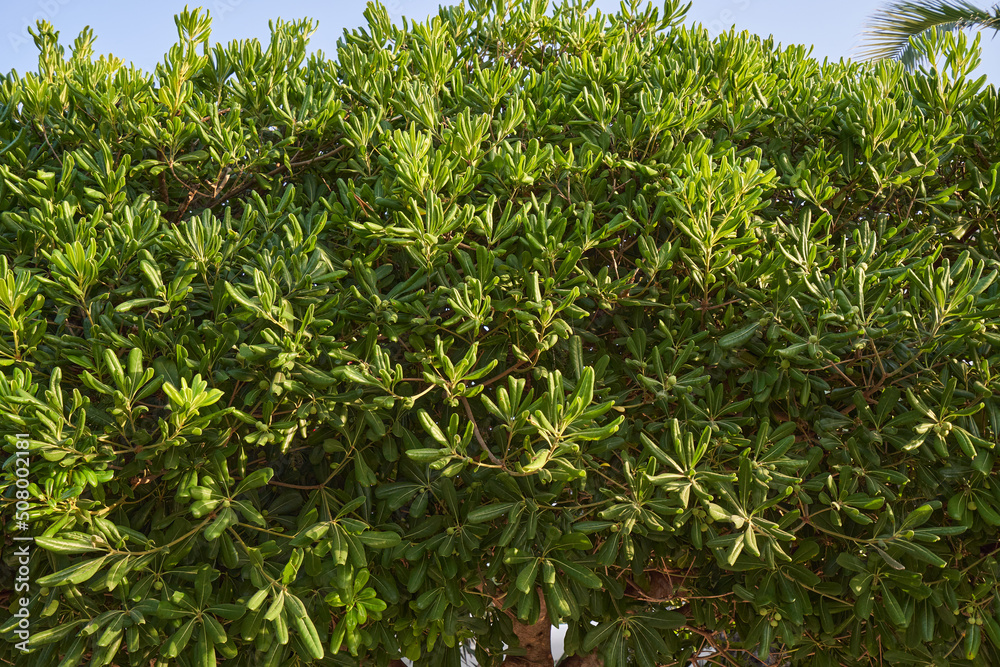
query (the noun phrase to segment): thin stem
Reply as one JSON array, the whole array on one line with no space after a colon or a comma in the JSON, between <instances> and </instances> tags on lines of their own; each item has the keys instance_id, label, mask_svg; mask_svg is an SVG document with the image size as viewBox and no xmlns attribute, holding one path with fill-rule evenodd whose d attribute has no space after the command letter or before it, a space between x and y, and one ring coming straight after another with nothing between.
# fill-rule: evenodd
<instances>
[{"instance_id":1,"label":"thin stem","mask_svg":"<svg viewBox=\"0 0 1000 667\"><path fill-rule=\"evenodd\" d=\"M480 430L472 412L471 406L465 396L460 396L459 398L463 405L466 413L473 426L474 434L481 447L487 454L492 462L497 465L503 467L502 462L494 455L481 434Z\"/></svg>"}]
</instances>

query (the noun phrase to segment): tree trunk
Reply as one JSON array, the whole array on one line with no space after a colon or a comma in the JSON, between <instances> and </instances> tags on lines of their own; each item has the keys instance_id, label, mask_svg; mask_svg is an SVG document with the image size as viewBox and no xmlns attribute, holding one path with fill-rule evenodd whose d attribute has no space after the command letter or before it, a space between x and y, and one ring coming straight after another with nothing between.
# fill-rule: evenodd
<instances>
[{"instance_id":1,"label":"tree trunk","mask_svg":"<svg viewBox=\"0 0 1000 667\"><path fill-rule=\"evenodd\" d=\"M508 612L513 618L513 629L519 641L520 647L527 652L524 656L510 656L502 663L502 667L553 667L554 663L551 650L551 623L548 616L544 598L538 590L540 604L540 610L537 622L532 625L526 625L519 622L512 612Z\"/></svg>"},{"instance_id":2,"label":"tree trunk","mask_svg":"<svg viewBox=\"0 0 1000 667\"><path fill-rule=\"evenodd\" d=\"M584 655L577 655L569 656L559 662L558 667L603 667L604 663L602 657L596 652Z\"/></svg>"}]
</instances>

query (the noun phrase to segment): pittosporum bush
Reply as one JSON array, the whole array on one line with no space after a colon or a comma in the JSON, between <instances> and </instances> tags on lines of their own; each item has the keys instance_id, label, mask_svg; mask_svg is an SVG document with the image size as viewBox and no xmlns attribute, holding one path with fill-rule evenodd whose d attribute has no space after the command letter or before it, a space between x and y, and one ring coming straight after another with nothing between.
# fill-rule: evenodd
<instances>
[{"instance_id":1,"label":"pittosporum bush","mask_svg":"<svg viewBox=\"0 0 1000 667\"><path fill-rule=\"evenodd\" d=\"M472 0L423 22L393 25L384 6L368 5L368 27L343 34L335 58L305 53L311 22L274 22L270 43L210 44L209 14L188 10L176 18L180 39L151 74L95 54L89 30L67 52L48 23L32 32L40 54L37 72L6 75L0 87L0 411L4 432L5 581L19 576L18 536L33 535L27 590L5 596L4 661L32 665L383 665L406 656L420 665L456 665L468 645L481 665L550 664L548 629L565 624L567 664L688 665L695 655L719 664L866 665L1000 665L997 556L1000 502L995 445L1000 438L999 105L996 87L968 79L979 50L963 36L934 37L920 47L946 54L915 74L895 64L824 63L756 36L681 26L685 10L671 0L660 10L628 1L615 16L586 14L586 3ZM30 612L30 641L17 636L21 606Z\"/></svg>"}]
</instances>

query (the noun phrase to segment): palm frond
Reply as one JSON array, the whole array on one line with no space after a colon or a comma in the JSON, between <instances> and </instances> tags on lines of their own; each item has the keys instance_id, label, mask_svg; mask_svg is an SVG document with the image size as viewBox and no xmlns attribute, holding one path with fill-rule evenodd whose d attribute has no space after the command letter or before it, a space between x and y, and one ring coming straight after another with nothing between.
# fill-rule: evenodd
<instances>
[{"instance_id":1,"label":"palm frond","mask_svg":"<svg viewBox=\"0 0 1000 667\"><path fill-rule=\"evenodd\" d=\"M949 26L953 29L962 29L975 26L1000 30L1000 4L988 11L963 0L928 0L923 2L898 1L889 5L871 18L859 58L871 60L898 59L905 55L910 38L931 29Z\"/></svg>"},{"instance_id":2,"label":"palm frond","mask_svg":"<svg viewBox=\"0 0 1000 667\"><path fill-rule=\"evenodd\" d=\"M921 50L917 48L911 38L901 49L895 59L902 64L908 71L913 71L926 60ZM959 30L963 28L960 24L954 23L946 23L934 27L928 30L935 30L941 35Z\"/></svg>"}]
</instances>

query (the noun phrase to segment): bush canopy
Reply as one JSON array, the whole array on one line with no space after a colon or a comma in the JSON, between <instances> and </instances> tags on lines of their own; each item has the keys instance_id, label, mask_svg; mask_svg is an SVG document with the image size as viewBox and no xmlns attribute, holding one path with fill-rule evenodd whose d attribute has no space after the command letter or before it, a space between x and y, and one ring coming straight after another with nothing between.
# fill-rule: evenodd
<instances>
[{"instance_id":1,"label":"bush canopy","mask_svg":"<svg viewBox=\"0 0 1000 667\"><path fill-rule=\"evenodd\" d=\"M721 664L862 665L1000 665L998 577L1000 395L999 102L996 87L966 76L978 64L978 45L963 35L932 35L920 43L931 64L914 74L893 63L816 62L806 50L735 31L712 38L673 0L658 9L628 0L616 15L589 14L587 2L471 0L420 23L393 24L383 5L367 5L368 26L342 36L334 59L306 52L311 21L273 22L271 40L210 44L210 15L186 10L176 18L179 39L151 74L95 54L89 29L66 51L49 23L31 30L40 53L37 73L6 75L0 86L0 416L4 431L4 580L27 582L4 600L12 615L0 628L4 662L43 666L384 665L405 657L423 666L457 665L469 646L481 665L550 665L548 630L565 624L567 664L688 665L695 655Z\"/></svg>"}]
</instances>

